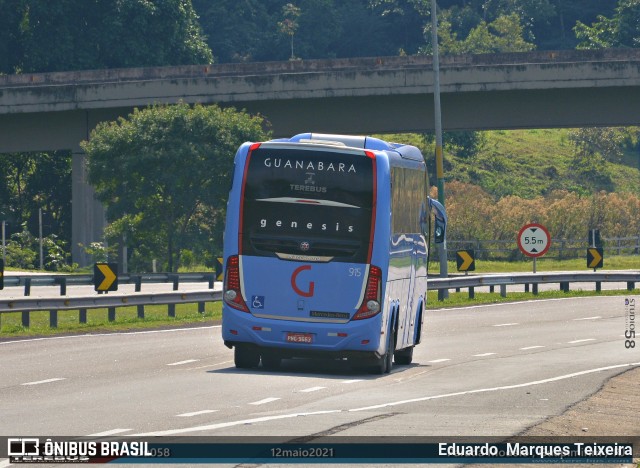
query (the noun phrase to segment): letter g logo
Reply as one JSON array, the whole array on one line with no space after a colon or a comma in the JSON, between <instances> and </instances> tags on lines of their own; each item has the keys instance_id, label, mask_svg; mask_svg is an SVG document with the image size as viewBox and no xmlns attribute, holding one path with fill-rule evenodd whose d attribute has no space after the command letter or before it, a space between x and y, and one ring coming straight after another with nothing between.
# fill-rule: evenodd
<instances>
[{"instance_id":1,"label":"letter g logo","mask_svg":"<svg viewBox=\"0 0 640 468\"><path fill-rule=\"evenodd\" d=\"M297 268L293 273L291 277L291 285L294 291L299 295L303 297L312 297L314 294L314 290L315 284L313 281L309 282L309 286L307 291L301 290L297 285L297 278L299 274L303 271L307 270L311 270L311 265L304 265Z\"/></svg>"}]
</instances>

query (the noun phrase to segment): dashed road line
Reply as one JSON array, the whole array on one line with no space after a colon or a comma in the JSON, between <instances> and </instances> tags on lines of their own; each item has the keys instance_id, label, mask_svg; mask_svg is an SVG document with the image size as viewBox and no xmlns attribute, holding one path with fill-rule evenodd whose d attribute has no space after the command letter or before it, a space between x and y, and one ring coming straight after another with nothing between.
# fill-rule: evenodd
<instances>
[{"instance_id":1,"label":"dashed road line","mask_svg":"<svg viewBox=\"0 0 640 468\"><path fill-rule=\"evenodd\" d=\"M503 327L510 326L519 325L519 323L505 323L501 324L496 324L492 326L494 327Z\"/></svg>"},{"instance_id":2,"label":"dashed road line","mask_svg":"<svg viewBox=\"0 0 640 468\"><path fill-rule=\"evenodd\" d=\"M302 393L308 393L318 391L324 389L328 388L327 387L319 386L315 386L317 387L312 387L301 390L299 391Z\"/></svg>"},{"instance_id":3,"label":"dashed road line","mask_svg":"<svg viewBox=\"0 0 640 468\"><path fill-rule=\"evenodd\" d=\"M58 381L65 380L65 378L50 378L52 379L40 380L42 381L36 381L23 383L20 385L27 386L37 385Z\"/></svg>"},{"instance_id":4,"label":"dashed road line","mask_svg":"<svg viewBox=\"0 0 640 468\"><path fill-rule=\"evenodd\" d=\"M248 404L258 406L256 405L261 405L273 402L281 399L282 398L272 397L268 397L270 398L265 398L265 399L250 403Z\"/></svg>"},{"instance_id":5,"label":"dashed road line","mask_svg":"<svg viewBox=\"0 0 640 468\"><path fill-rule=\"evenodd\" d=\"M581 339L568 342L568 344L574 344L586 342L592 341L596 341L596 339L590 338L588 339Z\"/></svg>"},{"instance_id":6,"label":"dashed road line","mask_svg":"<svg viewBox=\"0 0 640 468\"><path fill-rule=\"evenodd\" d=\"M218 411L220 410L202 410L200 411L192 412L175 415L178 417L191 417L200 415L213 413Z\"/></svg>"},{"instance_id":7,"label":"dashed road line","mask_svg":"<svg viewBox=\"0 0 640 468\"><path fill-rule=\"evenodd\" d=\"M197 362L200 361L197 359L188 359L190 360L186 360L167 364L167 366L177 366L181 365L186 364Z\"/></svg>"},{"instance_id":8,"label":"dashed road line","mask_svg":"<svg viewBox=\"0 0 640 468\"><path fill-rule=\"evenodd\" d=\"M326 410L321 411L283 414L231 421L207 425L165 430L147 433L133 434L132 437L165 436L215 430L244 425L280 420L331 414L358 412L397 406L437 399L449 398L473 394L501 391L540 385L609 370L640 366L640 362L635 362L596 368L548 378L541 380L531 381L498 387L486 388L481 388L458 392L434 395L412 399L388 402L378 405L348 409Z\"/></svg>"},{"instance_id":9,"label":"dashed road line","mask_svg":"<svg viewBox=\"0 0 640 468\"><path fill-rule=\"evenodd\" d=\"M545 348L545 346L539 345L533 345L535 346L531 346L520 348L520 350L524 350L522 351L534 349Z\"/></svg>"},{"instance_id":10,"label":"dashed road line","mask_svg":"<svg viewBox=\"0 0 640 468\"><path fill-rule=\"evenodd\" d=\"M116 428L118 429L114 429L97 433L88 435L85 437L102 437L114 435L132 431L134 429L130 429Z\"/></svg>"},{"instance_id":11,"label":"dashed road line","mask_svg":"<svg viewBox=\"0 0 640 468\"><path fill-rule=\"evenodd\" d=\"M428 361L428 363L440 363L449 361L452 359L446 358L441 358L443 359L439 359Z\"/></svg>"},{"instance_id":12,"label":"dashed road line","mask_svg":"<svg viewBox=\"0 0 640 468\"><path fill-rule=\"evenodd\" d=\"M600 316L593 316L595 317L590 317L580 318L572 319L575 321L594 320L603 318Z\"/></svg>"},{"instance_id":13,"label":"dashed road line","mask_svg":"<svg viewBox=\"0 0 640 468\"><path fill-rule=\"evenodd\" d=\"M362 379L353 379L349 380L345 380L340 383L347 384L351 384L361 382L364 380Z\"/></svg>"},{"instance_id":14,"label":"dashed road line","mask_svg":"<svg viewBox=\"0 0 640 468\"><path fill-rule=\"evenodd\" d=\"M492 355L493 355L497 354L493 352L487 352L489 353L485 353L473 355L475 357L484 357Z\"/></svg>"}]
</instances>

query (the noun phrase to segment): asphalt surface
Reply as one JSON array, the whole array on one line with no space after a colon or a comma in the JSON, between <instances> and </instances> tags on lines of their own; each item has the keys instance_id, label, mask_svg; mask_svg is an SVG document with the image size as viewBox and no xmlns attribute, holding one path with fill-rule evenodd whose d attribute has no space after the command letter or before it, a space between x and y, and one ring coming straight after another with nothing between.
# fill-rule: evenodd
<instances>
[{"instance_id":1,"label":"asphalt surface","mask_svg":"<svg viewBox=\"0 0 640 468\"><path fill-rule=\"evenodd\" d=\"M412 366L396 366L390 375L372 376L341 361L288 360L279 371L234 369L232 352L222 345L219 326L201 328L34 339L0 343L1 378L0 383L0 433L10 435L107 435L132 436L143 435L188 436L198 435L310 437L331 434L346 436L398 435L407 436L507 436L517 434L563 411L598 391L609 378L640 365L640 348L626 349L624 335L629 319L623 296L551 300L429 311L423 343L416 348Z\"/></svg>"}]
</instances>

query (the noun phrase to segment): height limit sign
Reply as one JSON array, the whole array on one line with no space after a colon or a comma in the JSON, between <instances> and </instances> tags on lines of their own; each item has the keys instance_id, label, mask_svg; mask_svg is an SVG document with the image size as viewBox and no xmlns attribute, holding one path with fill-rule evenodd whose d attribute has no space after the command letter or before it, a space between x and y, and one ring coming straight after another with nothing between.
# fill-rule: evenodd
<instances>
[{"instance_id":1,"label":"height limit sign","mask_svg":"<svg viewBox=\"0 0 640 468\"><path fill-rule=\"evenodd\" d=\"M534 258L534 274L536 271L536 264L535 260L539 257L543 256L549 249L551 244L551 237L548 231L542 224L532 223L522 227L517 236L518 247L524 255Z\"/></svg>"}]
</instances>

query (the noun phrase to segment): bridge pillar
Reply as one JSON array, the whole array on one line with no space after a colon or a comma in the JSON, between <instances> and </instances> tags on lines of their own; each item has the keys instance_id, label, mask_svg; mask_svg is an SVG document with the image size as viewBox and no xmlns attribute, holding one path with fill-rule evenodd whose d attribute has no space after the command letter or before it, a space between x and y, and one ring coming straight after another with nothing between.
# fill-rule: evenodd
<instances>
[{"instance_id":1,"label":"bridge pillar","mask_svg":"<svg viewBox=\"0 0 640 468\"><path fill-rule=\"evenodd\" d=\"M95 191L88 181L88 173L86 165L86 154L75 150L72 154L72 244L71 248L72 256L72 261L81 266L87 266L91 259L79 244L86 246L93 242L99 242L103 240L103 230L106 224L106 214L103 206L95 197Z\"/></svg>"}]
</instances>

